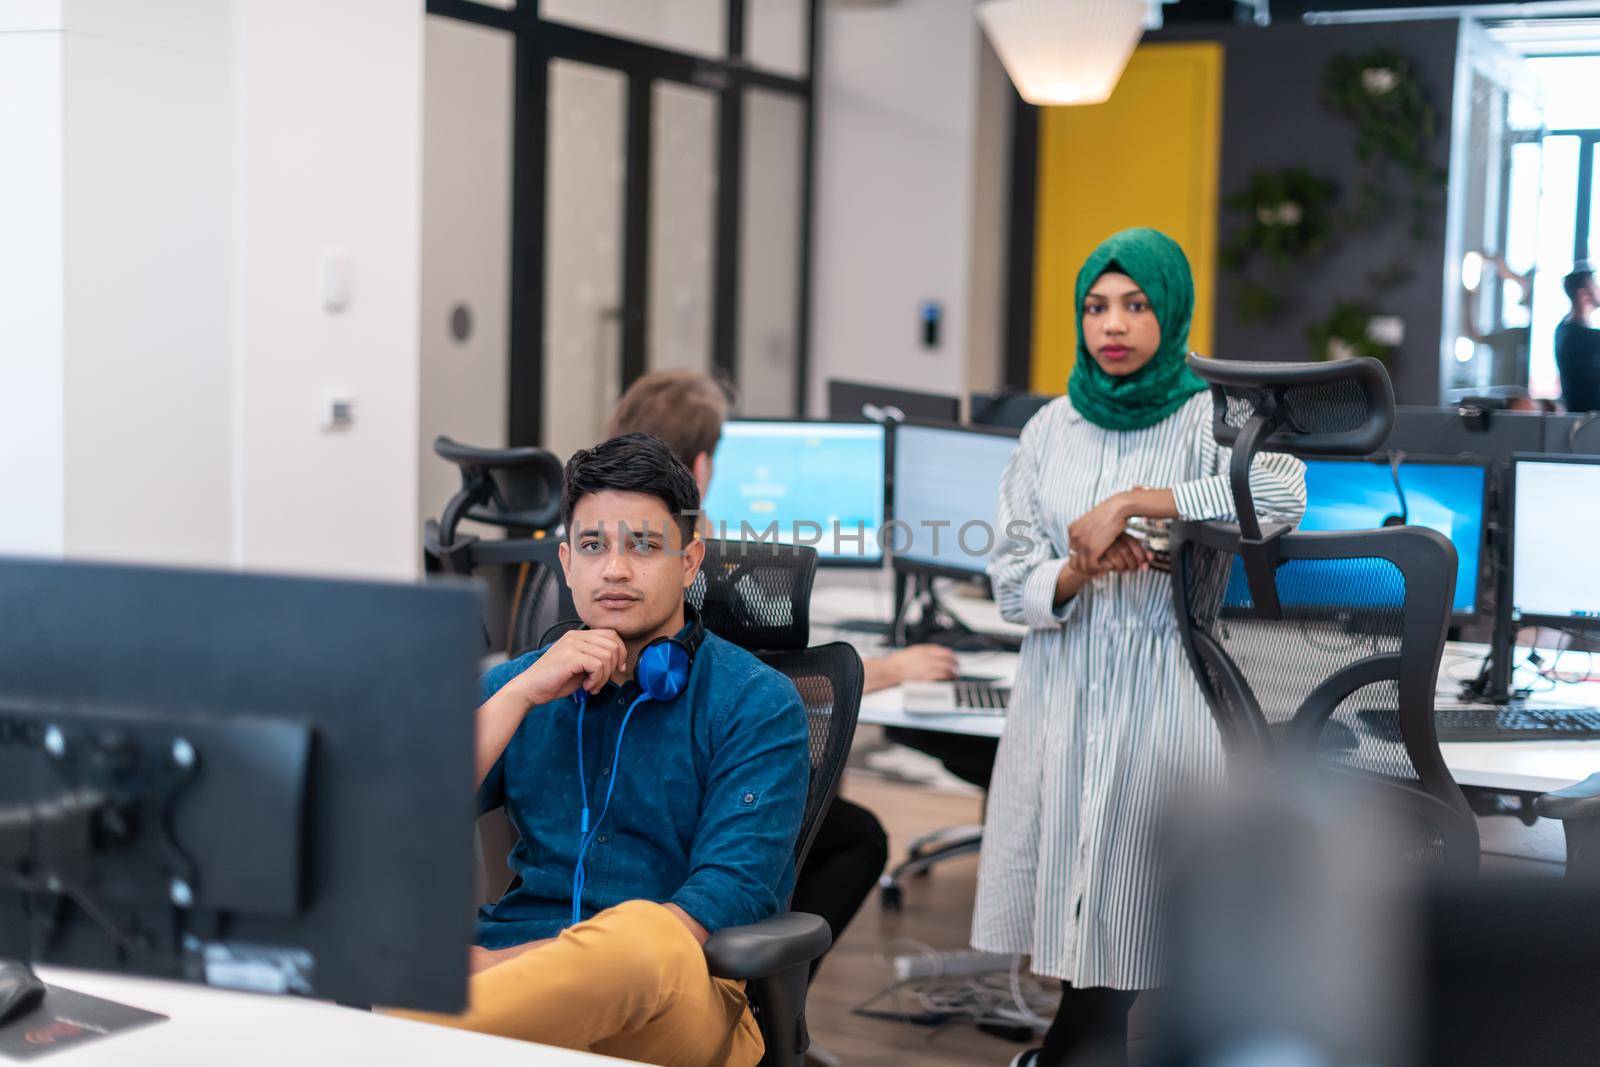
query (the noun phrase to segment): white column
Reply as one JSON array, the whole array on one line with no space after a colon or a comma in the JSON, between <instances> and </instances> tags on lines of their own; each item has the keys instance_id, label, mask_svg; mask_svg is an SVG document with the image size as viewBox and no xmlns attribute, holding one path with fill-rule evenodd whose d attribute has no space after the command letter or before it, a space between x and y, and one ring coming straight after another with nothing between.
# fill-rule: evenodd
<instances>
[{"instance_id":1,"label":"white column","mask_svg":"<svg viewBox=\"0 0 1600 1067\"><path fill-rule=\"evenodd\" d=\"M423 4L378 0L234 0L234 120L240 132L235 189L240 384L236 399L239 444L240 560L247 567L397 577L420 572L418 517L419 330ZM342 265L349 282L346 306L328 307L323 271L330 260ZM345 429L323 429L326 402L335 394L354 400L354 421Z\"/></svg>"},{"instance_id":2,"label":"white column","mask_svg":"<svg viewBox=\"0 0 1600 1067\"><path fill-rule=\"evenodd\" d=\"M62 173L64 140L62 94L63 45L58 4L21 2L0 6L0 141L6 160L0 168L0 299L0 553L60 554L64 546L63 253Z\"/></svg>"},{"instance_id":3,"label":"white column","mask_svg":"<svg viewBox=\"0 0 1600 1067\"><path fill-rule=\"evenodd\" d=\"M231 518L228 404L231 391L229 357L230 150L228 6L211 0L168 0L131 5L122 0L64 0L64 39L65 217L64 448L65 552L73 556L216 566L229 561Z\"/></svg>"}]
</instances>

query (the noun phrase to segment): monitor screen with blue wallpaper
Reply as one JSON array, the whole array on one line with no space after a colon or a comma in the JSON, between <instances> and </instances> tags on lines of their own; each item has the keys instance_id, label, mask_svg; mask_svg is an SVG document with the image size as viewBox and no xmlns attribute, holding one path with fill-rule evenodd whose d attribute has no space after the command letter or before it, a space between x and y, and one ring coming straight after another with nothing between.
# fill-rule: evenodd
<instances>
[{"instance_id":1,"label":"monitor screen with blue wallpaper","mask_svg":"<svg viewBox=\"0 0 1600 1067\"><path fill-rule=\"evenodd\" d=\"M1457 615L1476 614L1480 549L1483 543L1486 468L1480 464L1407 460L1399 466L1399 481L1404 492L1406 524L1431 528L1450 539L1457 553L1458 567L1452 612ZM1307 459L1307 510L1298 528L1302 531L1346 531L1378 528L1399 523L1403 508L1387 463L1358 460ZM1394 583L1381 581L1377 572L1392 565L1374 560L1297 564L1279 571L1279 596L1285 604L1370 604L1387 596L1379 591L1399 589ZM1244 604L1247 594L1241 565L1236 561L1225 600L1230 605ZM1370 568L1365 580L1350 568Z\"/></svg>"},{"instance_id":2,"label":"monitor screen with blue wallpaper","mask_svg":"<svg viewBox=\"0 0 1600 1067\"><path fill-rule=\"evenodd\" d=\"M885 509L885 430L879 423L735 420L725 423L714 457L710 489L702 505L714 537L738 540L772 540L813 545L824 563L879 563L883 557L879 540Z\"/></svg>"}]
</instances>

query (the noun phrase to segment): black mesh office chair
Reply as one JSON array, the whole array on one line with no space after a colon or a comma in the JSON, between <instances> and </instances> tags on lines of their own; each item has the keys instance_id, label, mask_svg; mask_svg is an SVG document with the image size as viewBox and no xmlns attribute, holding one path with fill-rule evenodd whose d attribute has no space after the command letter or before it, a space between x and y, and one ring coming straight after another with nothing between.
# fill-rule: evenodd
<instances>
[{"instance_id":1,"label":"black mesh office chair","mask_svg":"<svg viewBox=\"0 0 1600 1067\"><path fill-rule=\"evenodd\" d=\"M817 560L814 548L709 540L700 574L686 594L709 631L754 653L793 682L808 713L810 770L807 800L795 851L795 868L800 869L821 821L835 795L854 734L863 688L863 669L859 656L849 644L835 643L808 649L810 596ZM757 924L717 931L704 946L710 971L716 977L744 981L766 1048L762 1063L774 1067L799 1067L810 1044L805 1019L805 998L811 964L830 948L831 936L826 922L816 915L785 912ZM480 843L487 866L510 853L510 821L498 817L480 821ZM549 630L538 643L545 645L580 623L570 619Z\"/></svg>"},{"instance_id":2,"label":"black mesh office chair","mask_svg":"<svg viewBox=\"0 0 1600 1067\"><path fill-rule=\"evenodd\" d=\"M539 447L481 448L463 445L441 435L434 443L435 454L459 467L463 483L438 518L424 524L424 554L427 571L471 575L485 567L504 566L516 567L508 617L491 619L497 631L504 625L505 648L512 657L535 646L535 639L558 620L575 615L570 596L559 577L558 538L552 536L559 527L563 477L562 464L554 454ZM459 530L466 518L507 531L503 540L486 540Z\"/></svg>"},{"instance_id":3,"label":"black mesh office chair","mask_svg":"<svg viewBox=\"0 0 1600 1067\"><path fill-rule=\"evenodd\" d=\"M1191 365L1210 385L1215 407L1214 436L1234 450L1230 477L1240 523L1180 522L1173 526L1172 563L1177 614L1188 657L1222 734L1232 769L1245 767L1300 773L1307 767L1346 787L1403 836L1405 850L1419 860L1451 870L1476 869L1479 839L1473 814L1441 756L1433 719L1435 682L1444 646L1458 563L1450 541L1428 528L1402 527L1346 532L1300 532L1258 522L1248 480L1251 458L1261 449L1317 456L1370 454L1383 444L1393 419L1393 396L1387 375L1376 361L1353 359L1313 365L1230 362L1191 358Z\"/></svg>"},{"instance_id":4,"label":"black mesh office chair","mask_svg":"<svg viewBox=\"0 0 1600 1067\"><path fill-rule=\"evenodd\" d=\"M707 539L704 559L698 575L685 596L699 610L706 629L742 647L757 651L805 649L809 638L809 605L818 560L815 549L761 542L744 542Z\"/></svg>"}]
</instances>

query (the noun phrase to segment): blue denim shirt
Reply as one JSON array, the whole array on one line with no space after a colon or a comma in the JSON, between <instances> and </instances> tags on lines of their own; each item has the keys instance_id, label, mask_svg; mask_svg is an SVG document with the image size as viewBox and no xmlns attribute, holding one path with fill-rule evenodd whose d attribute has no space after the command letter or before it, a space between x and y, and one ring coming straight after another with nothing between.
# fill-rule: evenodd
<instances>
[{"instance_id":1,"label":"blue denim shirt","mask_svg":"<svg viewBox=\"0 0 1600 1067\"><path fill-rule=\"evenodd\" d=\"M803 813L809 777L806 712L790 680L738 647L706 632L683 693L669 704L641 703L627 726L611 807L588 852L581 913L586 917L632 899L675 903L709 931L760 921L785 907L794 883L793 851ZM571 922L572 883L579 841L580 798L576 701L566 698L531 708L479 791L480 812L504 804L520 837L507 860L521 881L496 903L479 908L476 939L485 948L502 948L553 936ZM621 688L611 684L590 699L583 723L584 762L593 817L601 813L622 718L639 691L632 682ZM481 680L485 701L544 653L542 648L489 670Z\"/></svg>"}]
</instances>

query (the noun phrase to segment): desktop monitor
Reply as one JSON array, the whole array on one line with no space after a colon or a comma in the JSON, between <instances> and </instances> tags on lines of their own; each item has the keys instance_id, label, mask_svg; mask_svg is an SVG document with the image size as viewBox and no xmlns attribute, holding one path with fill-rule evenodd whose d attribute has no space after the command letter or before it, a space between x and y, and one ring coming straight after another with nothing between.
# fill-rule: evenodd
<instances>
[{"instance_id":1,"label":"desktop monitor","mask_svg":"<svg viewBox=\"0 0 1600 1067\"><path fill-rule=\"evenodd\" d=\"M1017 430L911 422L895 427L893 443L894 525L892 545L895 568L964 578L985 573L989 554L1005 535L997 526L999 484L1017 444Z\"/></svg>"},{"instance_id":2,"label":"desktop monitor","mask_svg":"<svg viewBox=\"0 0 1600 1067\"><path fill-rule=\"evenodd\" d=\"M464 1007L474 902L474 721L477 663L482 647L478 592L464 582L421 586L48 561L0 561L0 957L193 981L221 987L442 1011Z\"/></svg>"},{"instance_id":3,"label":"desktop monitor","mask_svg":"<svg viewBox=\"0 0 1600 1067\"><path fill-rule=\"evenodd\" d=\"M1600 456L1518 455L1513 460L1511 499L1511 618L1516 625L1542 625L1559 628L1600 629L1600 567L1596 567L1596 535L1600 528Z\"/></svg>"},{"instance_id":4,"label":"desktop monitor","mask_svg":"<svg viewBox=\"0 0 1600 1067\"><path fill-rule=\"evenodd\" d=\"M828 409L830 418L846 420L899 421L914 419L956 422L960 419L959 397L910 390L881 385L830 379L828 383Z\"/></svg>"},{"instance_id":5,"label":"desktop monitor","mask_svg":"<svg viewBox=\"0 0 1600 1067\"><path fill-rule=\"evenodd\" d=\"M1399 491L1388 458L1346 459L1318 458L1306 460L1307 509L1297 529L1303 532L1364 530L1404 523L1433 529L1451 540L1458 559L1452 615L1466 618L1479 613L1480 565L1485 544L1487 462L1407 456L1398 467ZM1340 564L1341 583L1328 583L1326 570L1304 563L1280 573L1279 592L1285 605L1325 604L1335 588L1349 591L1351 604L1367 603L1359 598L1383 585L1350 580L1349 564ZM1228 603L1242 603L1246 593L1242 566L1236 561L1229 585ZM1302 582L1316 591L1294 588Z\"/></svg>"},{"instance_id":6,"label":"desktop monitor","mask_svg":"<svg viewBox=\"0 0 1600 1067\"><path fill-rule=\"evenodd\" d=\"M880 423L852 421L732 420L725 423L715 454L711 487L702 504L712 537L733 540L774 540L780 543L811 545L817 549L821 566L881 566L882 550L879 539L885 513L886 429Z\"/></svg>"}]
</instances>

